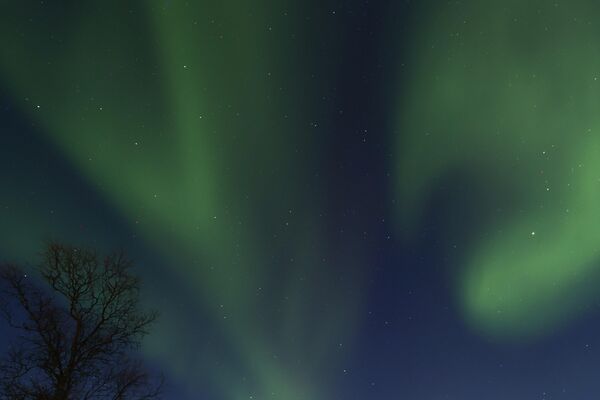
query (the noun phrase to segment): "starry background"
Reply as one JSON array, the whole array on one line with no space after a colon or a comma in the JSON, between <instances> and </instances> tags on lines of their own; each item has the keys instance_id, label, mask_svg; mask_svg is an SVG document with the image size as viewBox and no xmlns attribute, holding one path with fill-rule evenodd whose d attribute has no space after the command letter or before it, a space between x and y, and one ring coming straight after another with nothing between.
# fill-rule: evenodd
<instances>
[{"instance_id":1,"label":"starry background","mask_svg":"<svg viewBox=\"0 0 600 400\"><path fill-rule=\"evenodd\" d=\"M600 223L600 45L599 6L593 1L318 1L137 1L5 1L0 3L0 251L2 260L34 263L44 240L52 239L108 250L123 246L137 262L146 306L160 310L161 319L141 349L148 366L168 376L167 399L272 399L291 400L366 399L591 399L600 392L600 295ZM7 344L11 333L0 326L1 341Z\"/></svg>"}]
</instances>

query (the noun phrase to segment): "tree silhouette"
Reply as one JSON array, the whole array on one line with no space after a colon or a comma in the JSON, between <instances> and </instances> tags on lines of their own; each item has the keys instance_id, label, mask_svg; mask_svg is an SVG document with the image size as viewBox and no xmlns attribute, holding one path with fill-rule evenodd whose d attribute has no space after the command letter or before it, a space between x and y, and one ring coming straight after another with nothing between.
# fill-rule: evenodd
<instances>
[{"instance_id":1,"label":"tree silhouette","mask_svg":"<svg viewBox=\"0 0 600 400\"><path fill-rule=\"evenodd\" d=\"M101 258L92 250L51 243L44 251L39 271L44 285L37 283L16 265L0 265L0 311L10 326L18 332L17 338L0 364L0 400L32 400L153 399L159 396L162 382L153 379L132 355L156 318L156 313L142 311L139 302L140 279L131 273L132 262L121 251Z\"/></svg>"}]
</instances>

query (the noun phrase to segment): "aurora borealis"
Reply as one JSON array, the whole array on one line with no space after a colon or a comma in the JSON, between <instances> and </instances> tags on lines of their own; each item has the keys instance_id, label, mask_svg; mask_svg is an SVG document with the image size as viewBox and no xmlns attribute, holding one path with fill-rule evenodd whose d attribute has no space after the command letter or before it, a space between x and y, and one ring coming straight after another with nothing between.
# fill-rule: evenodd
<instances>
[{"instance_id":1,"label":"aurora borealis","mask_svg":"<svg viewBox=\"0 0 600 400\"><path fill-rule=\"evenodd\" d=\"M495 197L486 203L486 219L466 258L466 268L459 287L466 314L481 328L503 335L525 335L548 329L574 311L583 295L588 295L598 281L598 231L596 227L600 189L600 142L597 135L600 94L598 85L599 53L594 39L599 31L586 17L599 11L593 2L577 2L567 5L543 2L503 2L482 7L474 3L443 8L443 21L416 45L420 59L414 67L418 72L408 95L403 129L416 133L406 138L406 154L402 158L400 190L408 193L406 213L411 214L432 177L464 170L473 179L488 182L485 189ZM478 117L465 119L465 110ZM415 169L423 172L407 177ZM425 160L422 153L432 155Z\"/></svg>"},{"instance_id":2,"label":"aurora borealis","mask_svg":"<svg viewBox=\"0 0 600 400\"><path fill-rule=\"evenodd\" d=\"M0 153L3 165L0 189L0 259L33 262L42 242L50 238L106 249L124 247L138 263L146 304L160 311L160 322L141 349L149 365L166 373L169 384L165 399L270 399L293 400L366 399L588 399L600 391L595 375L600 361L599 267L600 133L600 27L596 20L600 7L591 1L462 1L448 2L290 1L158 1L8 2L0 3Z\"/></svg>"}]
</instances>

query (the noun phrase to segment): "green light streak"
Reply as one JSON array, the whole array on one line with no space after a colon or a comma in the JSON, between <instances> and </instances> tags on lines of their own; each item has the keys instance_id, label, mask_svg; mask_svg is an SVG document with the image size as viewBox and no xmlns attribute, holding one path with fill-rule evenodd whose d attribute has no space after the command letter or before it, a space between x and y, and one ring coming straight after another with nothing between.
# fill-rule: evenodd
<instances>
[{"instance_id":1,"label":"green light streak","mask_svg":"<svg viewBox=\"0 0 600 400\"><path fill-rule=\"evenodd\" d=\"M191 313L180 311L166 299L169 322L162 325L145 348L149 356L166 361L177 375L192 386L209 373L225 399L248 398L249 384L240 383L240 375L257 384L255 396L291 400L327 398L325 378L337 361L330 353L337 343L351 337L357 312L336 313L340 302L349 310L357 310L359 278L353 272L361 254L348 261L348 280L343 285L320 269L323 254L317 218L320 203L305 194L307 175L302 151L312 145L307 122L314 111L305 99L285 100L280 82L294 82L299 88L286 86L284 90L310 91L294 80L298 56L268 30L272 6L231 0L220 2L199 2L189 5L150 1L145 8L130 10L114 4L96 9L89 4L66 10L74 15L70 24L41 11L7 7L0 23L0 36L9 38L0 49L0 77L32 120L36 122L86 180L172 265L172 272L181 282L181 289L194 298L196 307L210 310L213 319L206 324L216 325L237 358L236 366L225 365L214 375L212 354L193 354L182 330ZM282 283L270 277L279 262L270 258L276 251L287 255L287 273ZM317 310L323 330L308 332L306 326ZM279 319L262 320L265 307L281 308ZM307 285L317 285L323 289L305 288L297 279L307 277ZM273 339L284 352L274 357ZM287 232L283 221L287 219L296 223ZM324 293L333 305L320 305ZM279 286L290 292L278 298ZM29 243L33 235L25 235L19 240ZM286 240L273 242L274 232ZM16 216L28 212L16 206ZM77 237L76 233L60 232L68 237ZM48 228L39 220L40 232ZM21 21L36 21L23 27ZM268 293L262 299L258 290Z\"/></svg>"},{"instance_id":2,"label":"green light streak","mask_svg":"<svg viewBox=\"0 0 600 400\"><path fill-rule=\"evenodd\" d=\"M563 3L537 1L481 2L468 1L421 8L423 19L429 21L418 28L419 35L409 52L408 76L412 77L399 105L400 127L405 134L398 143L400 158L398 186L402 200L398 215L403 226L413 226L422 213L421 204L440 179L458 171L481 183L497 197L483 208L488 212L479 219L485 222L471 241L457 286L458 297L468 321L476 329L493 336L519 338L549 332L583 309L590 300L592 285L598 282L600 233L600 145L598 107L600 103L600 52L595 44L600 30L592 19L600 10L595 2L587 1Z\"/></svg>"}]
</instances>

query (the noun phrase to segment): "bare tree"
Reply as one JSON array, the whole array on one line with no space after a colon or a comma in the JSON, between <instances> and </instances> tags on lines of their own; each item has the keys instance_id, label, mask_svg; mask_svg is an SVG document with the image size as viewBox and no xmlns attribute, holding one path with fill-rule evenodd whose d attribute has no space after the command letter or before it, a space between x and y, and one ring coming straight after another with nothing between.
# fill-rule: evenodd
<instances>
[{"instance_id":1,"label":"bare tree","mask_svg":"<svg viewBox=\"0 0 600 400\"><path fill-rule=\"evenodd\" d=\"M132 262L121 252L101 258L94 251L53 243L45 249L39 271L45 285L36 284L21 268L13 265L0 265L0 311L10 326L18 331L17 339L0 364L0 400L77 400L108 399L117 400L158 398L163 381L153 379L132 355L156 318L156 313L142 312L139 302L140 281L131 271Z\"/></svg>"}]
</instances>

